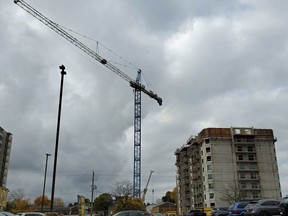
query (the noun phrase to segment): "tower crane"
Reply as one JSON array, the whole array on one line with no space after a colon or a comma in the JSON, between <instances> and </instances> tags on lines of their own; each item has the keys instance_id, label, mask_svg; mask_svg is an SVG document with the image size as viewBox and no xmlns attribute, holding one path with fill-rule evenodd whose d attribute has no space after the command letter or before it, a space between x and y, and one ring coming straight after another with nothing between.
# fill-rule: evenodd
<instances>
[{"instance_id":1,"label":"tower crane","mask_svg":"<svg viewBox=\"0 0 288 216\"><path fill-rule=\"evenodd\" d=\"M148 180L144 189L143 188L142 201L145 202L145 198L148 188L149 183L153 172L155 171L151 170L150 169L150 174L148 178Z\"/></svg>"},{"instance_id":2,"label":"tower crane","mask_svg":"<svg viewBox=\"0 0 288 216\"><path fill-rule=\"evenodd\" d=\"M15 5L16 4L45 25L77 47L94 59L122 78L127 81L134 90L134 159L133 182L133 196L140 198L141 190L141 127L141 92L156 100L161 107L162 104L162 99L155 93L151 90L146 89L144 85L141 82L141 69L138 70L136 80L133 79L123 72L118 68L102 57L66 31L57 24L49 19L23 0L14 0Z\"/></svg>"}]
</instances>

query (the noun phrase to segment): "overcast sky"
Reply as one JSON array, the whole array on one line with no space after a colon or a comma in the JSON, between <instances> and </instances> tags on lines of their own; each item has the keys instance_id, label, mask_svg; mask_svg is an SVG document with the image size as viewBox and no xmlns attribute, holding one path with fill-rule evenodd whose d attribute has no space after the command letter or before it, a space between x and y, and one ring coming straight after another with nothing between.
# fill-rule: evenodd
<instances>
[{"instance_id":1,"label":"overcast sky","mask_svg":"<svg viewBox=\"0 0 288 216\"><path fill-rule=\"evenodd\" d=\"M288 194L288 132L288 68L287 64L288 54L288 1L284 0L273 1L269 0L203 0L161 0L155 1L81 0L26 0L36 9L55 22L79 34L67 30L81 41L107 59L113 61L117 67L134 79L139 67L143 73L142 83L163 98L163 106L159 106L156 101L142 93L142 190L146 183L151 169L154 171L147 193L146 202L153 202L175 187L175 150L183 145L191 135L197 135L202 129L210 127L240 127L271 128L278 140L276 146L282 191L283 196ZM111 186L117 181L128 180L133 181L133 156L134 98L133 91L128 82L118 76L71 44L34 18L10 0L0 0L0 51L0 126L14 135L9 169L7 187L12 191L22 187L26 196L34 201L35 197L42 194L46 153L54 154L55 148L57 117L60 83L60 65L65 65L67 73L65 77L64 85L55 195L63 199L66 203L76 202L78 194L91 199L92 170L95 174L97 188L96 195L106 192L111 192ZM49 157L46 188L47 195L51 197L52 173L54 156ZM132 63L136 68L127 67Z\"/></svg>"}]
</instances>

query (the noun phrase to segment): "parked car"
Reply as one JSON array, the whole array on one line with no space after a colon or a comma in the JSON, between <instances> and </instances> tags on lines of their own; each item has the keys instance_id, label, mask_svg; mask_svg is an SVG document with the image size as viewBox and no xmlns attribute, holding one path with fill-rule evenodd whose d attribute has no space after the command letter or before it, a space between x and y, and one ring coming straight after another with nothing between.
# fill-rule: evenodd
<instances>
[{"instance_id":1,"label":"parked car","mask_svg":"<svg viewBox=\"0 0 288 216\"><path fill-rule=\"evenodd\" d=\"M137 210L129 210L125 211L122 211L115 214L113 215L116 216L150 216L150 213Z\"/></svg>"},{"instance_id":2,"label":"parked car","mask_svg":"<svg viewBox=\"0 0 288 216\"><path fill-rule=\"evenodd\" d=\"M206 213L204 211L198 210L191 210L187 212L185 216L206 216Z\"/></svg>"},{"instance_id":3,"label":"parked car","mask_svg":"<svg viewBox=\"0 0 288 216\"><path fill-rule=\"evenodd\" d=\"M45 216L44 213L38 212L20 212L22 213L17 213L17 215L15 216Z\"/></svg>"},{"instance_id":4,"label":"parked car","mask_svg":"<svg viewBox=\"0 0 288 216\"><path fill-rule=\"evenodd\" d=\"M15 216L15 214L8 212L4 211L0 211L0 216Z\"/></svg>"},{"instance_id":5,"label":"parked car","mask_svg":"<svg viewBox=\"0 0 288 216\"><path fill-rule=\"evenodd\" d=\"M288 197L284 197L284 199L283 197L279 205L280 215L284 216L288 216Z\"/></svg>"},{"instance_id":6,"label":"parked car","mask_svg":"<svg viewBox=\"0 0 288 216\"><path fill-rule=\"evenodd\" d=\"M216 208L213 208L211 212L211 216L227 216L228 214L228 208L230 207L220 207Z\"/></svg>"},{"instance_id":7,"label":"parked car","mask_svg":"<svg viewBox=\"0 0 288 216\"><path fill-rule=\"evenodd\" d=\"M247 201L242 201L244 202L234 202L228 209L228 216L244 216L244 212L245 210L244 208L251 202Z\"/></svg>"},{"instance_id":8,"label":"parked car","mask_svg":"<svg viewBox=\"0 0 288 216\"><path fill-rule=\"evenodd\" d=\"M244 216L267 216L278 215L280 214L280 210L279 207L280 201L273 199L262 199L264 200L260 200L256 203L252 205L247 206L245 209Z\"/></svg>"},{"instance_id":9,"label":"parked car","mask_svg":"<svg viewBox=\"0 0 288 216\"><path fill-rule=\"evenodd\" d=\"M151 213L151 215L149 216L165 216L161 213Z\"/></svg>"}]
</instances>

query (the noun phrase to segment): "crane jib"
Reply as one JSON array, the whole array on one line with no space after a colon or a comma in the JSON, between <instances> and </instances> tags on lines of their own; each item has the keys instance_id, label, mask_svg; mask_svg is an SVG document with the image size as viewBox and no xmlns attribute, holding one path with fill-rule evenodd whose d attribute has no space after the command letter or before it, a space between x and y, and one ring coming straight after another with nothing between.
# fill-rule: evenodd
<instances>
[{"instance_id":1,"label":"crane jib","mask_svg":"<svg viewBox=\"0 0 288 216\"><path fill-rule=\"evenodd\" d=\"M84 44L76 38L67 32L56 23L52 21L46 17L23 0L14 0L14 3L21 7L23 9L35 18L37 19L55 32L64 38L77 47L100 63L105 66L111 71L130 83L131 87L139 89L141 91L157 101L160 106L162 105L162 98L158 97L158 95L153 92L153 91L145 89L145 86L137 84L135 80L130 77L118 68L99 55Z\"/></svg>"}]
</instances>

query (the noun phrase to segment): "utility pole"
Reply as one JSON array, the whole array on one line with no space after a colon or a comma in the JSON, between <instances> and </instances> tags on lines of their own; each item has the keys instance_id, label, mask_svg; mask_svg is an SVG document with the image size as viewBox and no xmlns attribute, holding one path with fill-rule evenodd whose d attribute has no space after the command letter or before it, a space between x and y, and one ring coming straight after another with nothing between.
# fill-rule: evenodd
<instances>
[{"instance_id":1,"label":"utility pole","mask_svg":"<svg viewBox=\"0 0 288 216\"><path fill-rule=\"evenodd\" d=\"M57 162L58 150L59 135L60 127L61 111L62 99L63 85L64 79L64 75L66 75L65 68L65 67L66 66L62 65L58 68L61 69L61 76L60 93L59 101L58 118L57 124L56 139L55 149L54 160L53 176L52 185L51 200L50 211L53 212L54 194L55 187L56 173Z\"/></svg>"},{"instance_id":2,"label":"utility pole","mask_svg":"<svg viewBox=\"0 0 288 216\"><path fill-rule=\"evenodd\" d=\"M45 170L44 179L43 192L42 197L41 208L41 212L43 212L44 199L45 193L46 179L47 171L48 157L52 155L48 153L46 153L46 157Z\"/></svg>"}]
</instances>

